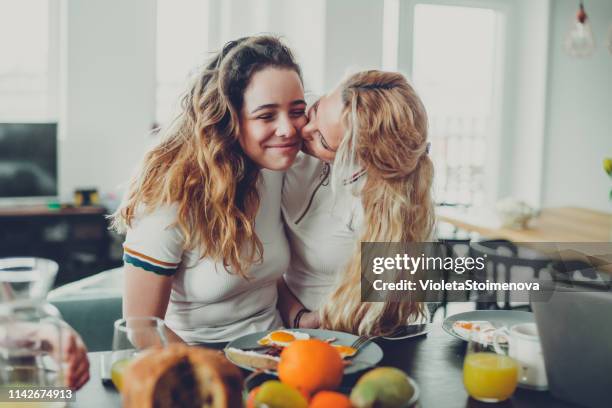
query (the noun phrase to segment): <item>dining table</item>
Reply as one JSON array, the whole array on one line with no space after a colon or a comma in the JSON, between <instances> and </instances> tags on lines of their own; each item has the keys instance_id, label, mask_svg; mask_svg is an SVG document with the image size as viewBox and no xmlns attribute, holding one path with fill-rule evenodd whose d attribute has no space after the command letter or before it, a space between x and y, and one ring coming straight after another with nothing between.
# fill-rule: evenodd
<instances>
[{"instance_id":1,"label":"dining table","mask_svg":"<svg viewBox=\"0 0 612 408\"><path fill-rule=\"evenodd\" d=\"M505 226L498 213L490 208L437 207L436 216L439 221L450 224L456 229L478 234L482 239L507 240L512 242L521 247L530 248L544 255L550 259L560 261L581 261L594 267L599 271L612 275L612 213L590 209L575 207L546 208L539 211L528 223L524 228Z\"/></svg>"},{"instance_id":2,"label":"dining table","mask_svg":"<svg viewBox=\"0 0 612 408\"><path fill-rule=\"evenodd\" d=\"M516 390L510 399L500 403L485 403L476 401L468 396L463 385L463 362L467 347L467 343L446 333L439 322L430 323L429 331L426 335L399 340L374 339L383 351L384 355L378 366L392 366L400 369L412 377L419 387L420 395L416 407L429 408L502 407L525 408L571 408L576 406L556 399L549 391L536 391L520 388ZM76 400L69 407L90 408L112 408L121 406L121 396L108 380L104 385L101 379L100 362L102 355L109 355L111 352L92 352L88 354L91 366L91 377L88 383L76 393ZM342 386L345 390L355 384L362 373L345 375ZM224 342L204 345L205 346L220 349L224 347ZM250 373L244 371L245 376Z\"/></svg>"},{"instance_id":3,"label":"dining table","mask_svg":"<svg viewBox=\"0 0 612 408\"><path fill-rule=\"evenodd\" d=\"M515 242L550 242L583 243L610 242L612 237L612 213L590 209L575 207L543 208L530 220L525 228L515 228L504 225L500 216L494 209L485 207L437 207L436 212L437 219L450 224L459 229L471 232L475 232L486 238L504 239Z\"/></svg>"}]
</instances>

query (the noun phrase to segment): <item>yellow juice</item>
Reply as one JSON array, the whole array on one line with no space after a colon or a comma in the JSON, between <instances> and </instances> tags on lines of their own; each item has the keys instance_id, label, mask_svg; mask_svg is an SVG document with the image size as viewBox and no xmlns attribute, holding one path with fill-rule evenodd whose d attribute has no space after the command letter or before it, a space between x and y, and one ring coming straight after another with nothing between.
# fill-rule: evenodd
<instances>
[{"instance_id":1,"label":"yellow juice","mask_svg":"<svg viewBox=\"0 0 612 408\"><path fill-rule=\"evenodd\" d=\"M478 400L490 402L501 401L505 400L510 397L516 388L518 380L518 366L515 360L510 357L489 352L479 352L466 355L464 362L464 385L469 395Z\"/></svg>"},{"instance_id":2,"label":"yellow juice","mask_svg":"<svg viewBox=\"0 0 612 408\"><path fill-rule=\"evenodd\" d=\"M123 379L124 372L127 367L131 361L131 358L126 358L115 361L112 365L111 368L111 379L116 388L121 391L122 387Z\"/></svg>"}]
</instances>

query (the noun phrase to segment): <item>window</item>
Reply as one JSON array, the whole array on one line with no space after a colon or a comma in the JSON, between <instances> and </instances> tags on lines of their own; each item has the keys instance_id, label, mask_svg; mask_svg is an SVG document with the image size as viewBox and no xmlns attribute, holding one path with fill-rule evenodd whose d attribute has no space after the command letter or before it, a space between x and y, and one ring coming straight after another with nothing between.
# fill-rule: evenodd
<instances>
[{"instance_id":1,"label":"window","mask_svg":"<svg viewBox=\"0 0 612 408\"><path fill-rule=\"evenodd\" d=\"M157 0L157 72L156 119L158 123L163 124L172 119L179 107L179 97L186 90L189 76L208 59L208 0L183 0L178 2L171 0Z\"/></svg>"},{"instance_id":2,"label":"window","mask_svg":"<svg viewBox=\"0 0 612 408\"><path fill-rule=\"evenodd\" d=\"M502 25L500 13L494 9L432 4L417 4L414 8L412 55L412 78L427 108L430 122L431 154L436 169L435 192L437 202L467 205L482 205L491 187L487 184L491 152L498 143L500 98L498 80L500 73L499 55L502 48Z\"/></svg>"},{"instance_id":3,"label":"window","mask_svg":"<svg viewBox=\"0 0 612 408\"><path fill-rule=\"evenodd\" d=\"M39 0L3 0L0 5L0 121L43 121L57 119L58 96L56 91L58 78L56 65L59 58L57 51L58 32L56 24L52 24L57 3L53 1Z\"/></svg>"}]
</instances>

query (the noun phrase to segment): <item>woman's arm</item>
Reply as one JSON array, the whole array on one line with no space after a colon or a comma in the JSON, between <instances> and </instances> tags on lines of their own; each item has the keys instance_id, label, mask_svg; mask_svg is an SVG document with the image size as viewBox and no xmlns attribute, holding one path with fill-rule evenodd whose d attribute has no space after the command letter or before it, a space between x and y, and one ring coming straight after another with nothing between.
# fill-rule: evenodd
<instances>
[{"instance_id":1,"label":"woman's arm","mask_svg":"<svg viewBox=\"0 0 612 408\"><path fill-rule=\"evenodd\" d=\"M282 320L286 327L292 327L296 316L301 310L305 308L288 287L283 277L277 281L278 293L278 300L277 307L281 315ZM319 324L318 313L314 312L303 313L299 321L299 328L318 328Z\"/></svg>"},{"instance_id":2,"label":"woman's arm","mask_svg":"<svg viewBox=\"0 0 612 408\"><path fill-rule=\"evenodd\" d=\"M126 263L124 267L124 281L123 314L124 318L133 317L153 316L164 319L169 301L172 285L173 277L156 274ZM181 343L185 342L176 334L170 328L166 327L165 332L169 342Z\"/></svg>"}]
</instances>

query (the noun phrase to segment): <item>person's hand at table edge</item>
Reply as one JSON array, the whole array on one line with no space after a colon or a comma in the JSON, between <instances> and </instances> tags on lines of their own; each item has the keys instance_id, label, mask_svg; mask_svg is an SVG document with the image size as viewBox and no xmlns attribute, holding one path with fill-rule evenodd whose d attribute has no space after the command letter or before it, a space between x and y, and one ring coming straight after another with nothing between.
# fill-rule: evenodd
<instances>
[{"instance_id":1,"label":"person's hand at table edge","mask_svg":"<svg viewBox=\"0 0 612 408\"><path fill-rule=\"evenodd\" d=\"M73 328L66 324L62 332L62 353L64 361L65 385L77 391L86 384L90 377L89 368L90 364L87 355L88 350L80 336Z\"/></svg>"},{"instance_id":2,"label":"person's hand at table edge","mask_svg":"<svg viewBox=\"0 0 612 408\"><path fill-rule=\"evenodd\" d=\"M320 327L319 314L317 310L312 312L307 312L302 314L299 323L299 328L312 329L316 329Z\"/></svg>"}]
</instances>

